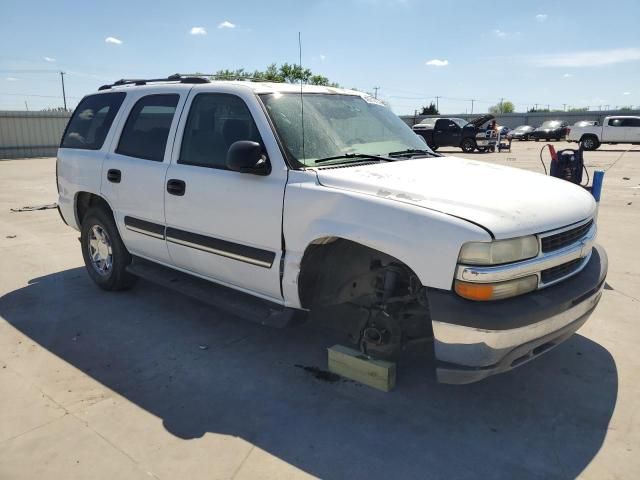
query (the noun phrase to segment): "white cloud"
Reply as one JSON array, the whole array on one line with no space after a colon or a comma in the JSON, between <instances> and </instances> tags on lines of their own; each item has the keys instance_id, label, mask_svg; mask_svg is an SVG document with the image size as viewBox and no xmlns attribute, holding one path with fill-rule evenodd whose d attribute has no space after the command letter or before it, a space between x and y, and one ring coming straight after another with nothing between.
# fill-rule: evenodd
<instances>
[{"instance_id":1,"label":"white cloud","mask_svg":"<svg viewBox=\"0 0 640 480\"><path fill-rule=\"evenodd\" d=\"M19 80L18 78L14 77L6 77L5 80L7 81L14 82Z\"/></svg>"},{"instance_id":2,"label":"white cloud","mask_svg":"<svg viewBox=\"0 0 640 480\"><path fill-rule=\"evenodd\" d=\"M115 37L110 36L105 38L105 43L120 45L124 42L123 41Z\"/></svg>"},{"instance_id":3,"label":"white cloud","mask_svg":"<svg viewBox=\"0 0 640 480\"><path fill-rule=\"evenodd\" d=\"M599 50L570 52L555 54L532 55L526 58L527 62L533 66L542 67L591 67L602 66L620 63L636 61L640 60L640 48L623 48L621 49Z\"/></svg>"},{"instance_id":4,"label":"white cloud","mask_svg":"<svg viewBox=\"0 0 640 480\"><path fill-rule=\"evenodd\" d=\"M429 66L442 67L446 66L449 64L448 60L444 59L432 59L428 61L425 64Z\"/></svg>"},{"instance_id":5,"label":"white cloud","mask_svg":"<svg viewBox=\"0 0 640 480\"><path fill-rule=\"evenodd\" d=\"M190 29L190 35L207 35L207 32L205 28L203 27L195 27L195 26Z\"/></svg>"},{"instance_id":6,"label":"white cloud","mask_svg":"<svg viewBox=\"0 0 640 480\"><path fill-rule=\"evenodd\" d=\"M563 78L569 78L573 76L571 73L565 73L564 75L563 73Z\"/></svg>"},{"instance_id":7,"label":"white cloud","mask_svg":"<svg viewBox=\"0 0 640 480\"><path fill-rule=\"evenodd\" d=\"M535 17L537 21L541 23L546 21L548 17L548 15L546 14L537 14Z\"/></svg>"},{"instance_id":8,"label":"white cloud","mask_svg":"<svg viewBox=\"0 0 640 480\"><path fill-rule=\"evenodd\" d=\"M503 38L507 37L507 33L498 29L496 29L492 31L494 35L499 38Z\"/></svg>"},{"instance_id":9,"label":"white cloud","mask_svg":"<svg viewBox=\"0 0 640 480\"><path fill-rule=\"evenodd\" d=\"M327 57L323 54L320 54L319 57L321 61L324 61L326 58Z\"/></svg>"},{"instance_id":10,"label":"white cloud","mask_svg":"<svg viewBox=\"0 0 640 480\"><path fill-rule=\"evenodd\" d=\"M623 92L623 95L627 96L632 94L630 93L632 92L625 91L627 92Z\"/></svg>"},{"instance_id":11,"label":"white cloud","mask_svg":"<svg viewBox=\"0 0 640 480\"><path fill-rule=\"evenodd\" d=\"M56 60L57 59L50 57L46 56L42 58L47 62L55 62Z\"/></svg>"},{"instance_id":12,"label":"white cloud","mask_svg":"<svg viewBox=\"0 0 640 480\"><path fill-rule=\"evenodd\" d=\"M221 22L218 26L219 29L227 28L232 29L236 27L236 25L235 24L230 22L231 21L224 20L226 21Z\"/></svg>"}]
</instances>

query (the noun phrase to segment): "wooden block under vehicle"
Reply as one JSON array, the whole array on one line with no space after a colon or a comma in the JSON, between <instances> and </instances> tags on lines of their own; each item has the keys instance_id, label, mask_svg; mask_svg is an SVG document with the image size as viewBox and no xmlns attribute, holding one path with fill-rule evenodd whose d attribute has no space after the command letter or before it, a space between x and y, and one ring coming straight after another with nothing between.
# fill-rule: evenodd
<instances>
[{"instance_id":1,"label":"wooden block under vehicle","mask_svg":"<svg viewBox=\"0 0 640 480\"><path fill-rule=\"evenodd\" d=\"M359 351L340 345L335 345L332 347L328 348L328 367L331 372L356 381L377 389L387 392L391 390L395 387L396 377L396 364L391 362L371 358Z\"/></svg>"}]
</instances>

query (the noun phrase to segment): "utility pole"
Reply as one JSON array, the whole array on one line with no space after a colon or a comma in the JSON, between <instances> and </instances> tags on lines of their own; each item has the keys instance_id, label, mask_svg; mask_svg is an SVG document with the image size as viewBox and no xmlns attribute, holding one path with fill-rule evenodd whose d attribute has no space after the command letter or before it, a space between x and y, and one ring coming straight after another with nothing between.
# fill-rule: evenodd
<instances>
[{"instance_id":1,"label":"utility pole","mask_svg":"<svg viewBox=\"0 0 640 480\"><path fill-rule=\"evenodd\" d=\"M30 111L29 110L28 104L26 99L25 101L25 105L26 111Z\"/></svg>"},{"instance_id":2,"label":"utility pole","mask_svg":"<svg viewBox=\"0 0 640 480\"><path fill-rule=\"evenodd\" d=\"M547 104L547 110L550 111L550 104Z\"/></svg>"},{"instance_id":3,"label":"utility pole","mask_svg":"<svg viewBox=\"0 0 640 480\"><path fill-rule=\"evenodd\" d=\"M441 97L437 96L435 97L436 101L436 109L439 113L439 98Z\"/></svg>"},{"instance_id":4,"label":"utility pole","mask_svg":"<svg viewBox=\"0 0 640 480\"><path fill-rule=\"evenodd\" d=\"M502 115L503 111L503 106L504 98L501 98L500 101L500 112Z\"/></svg>"},{"instance_id":5,"label":"utility pole","mask_svg":"<svg viewBox=\"0 0 640 480\"><path fill-rule=\"evenodd\" d=\"M374 87L373 88L375 92L374 94L374 98L378 99L378 90L381 88L378 86Z\"/></svg>"},{"instance_id":6,"label":"utility pole","mask_svg":"<svg viewBox=\"0 0 640 480\"><path fill-rule=\"evenodd\" d=\"M65 89L64 78L65 72L61 71L60 71L63 99L65 112L67 109L66 96Z\"/></svg>"},{"instance_id":7,"label":"utility pole","mask_svg":"<svg viewBox=\"0 0 640 480\"><path fill-rule=\"evenodd\" d=\"M470 102L471 100L471 114L473 114L474 109L474 105L475 99L471 99Z\"/></svg>"},{"instance_id":8,"label":"utility pole","mask_svg":"<svg viewBox=\"0 0 640 480\"><path fill-rule=\"evenodd\" d=\"M566 111L567 104L565 103L563 103L563 111L567 112Z\"/></svg>"}]
</instances>

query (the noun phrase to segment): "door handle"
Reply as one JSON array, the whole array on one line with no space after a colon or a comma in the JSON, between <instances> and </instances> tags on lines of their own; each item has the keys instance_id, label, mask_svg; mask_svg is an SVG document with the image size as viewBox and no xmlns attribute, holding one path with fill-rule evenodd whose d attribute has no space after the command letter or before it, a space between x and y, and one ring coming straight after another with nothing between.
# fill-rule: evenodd
<instances>
[{"instance_id":1,"label":"door handle","mask_svg":"<svg viewBox=\"0 0 640 480\"><path fill-rule=\"evenodd\" d=\"M177 179L171 179L167 181L167 193L178 196L184 196L186 189L186 185L184 181Z\"/></svg>"},{"instance_id":2,"label":"door handle","mask_svg":"<svg viewBox=\"0 0 640 480\"><path fill-rule=\"evenodd\" d=\"M121 171L117 169L109 169L107 173L107 180L113 183L120 183L122 175L121 176Z\"/></svg>"}]
</instances>

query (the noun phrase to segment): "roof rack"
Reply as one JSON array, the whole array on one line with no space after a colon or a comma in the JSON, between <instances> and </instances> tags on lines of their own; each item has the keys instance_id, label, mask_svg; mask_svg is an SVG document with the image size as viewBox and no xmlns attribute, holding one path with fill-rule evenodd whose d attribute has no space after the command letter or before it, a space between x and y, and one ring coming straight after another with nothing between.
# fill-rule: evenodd
<instances>
[{"instance_id":1,"label":"roof rack","mask_svg":"<svg viewBox=\"0 0 640 480\"><path fill-rule=\"evenodd\" d=\"M110 89L115 86L134 85L138 86L153 83L157 83L176 82L188 84L195 84L210 83L209 79L198 76L186 76L179 74L174 74L165 78L149 79L120 79L112 84L102 85L98 90L100 91Z\"/></svg>"}]
</instances>

